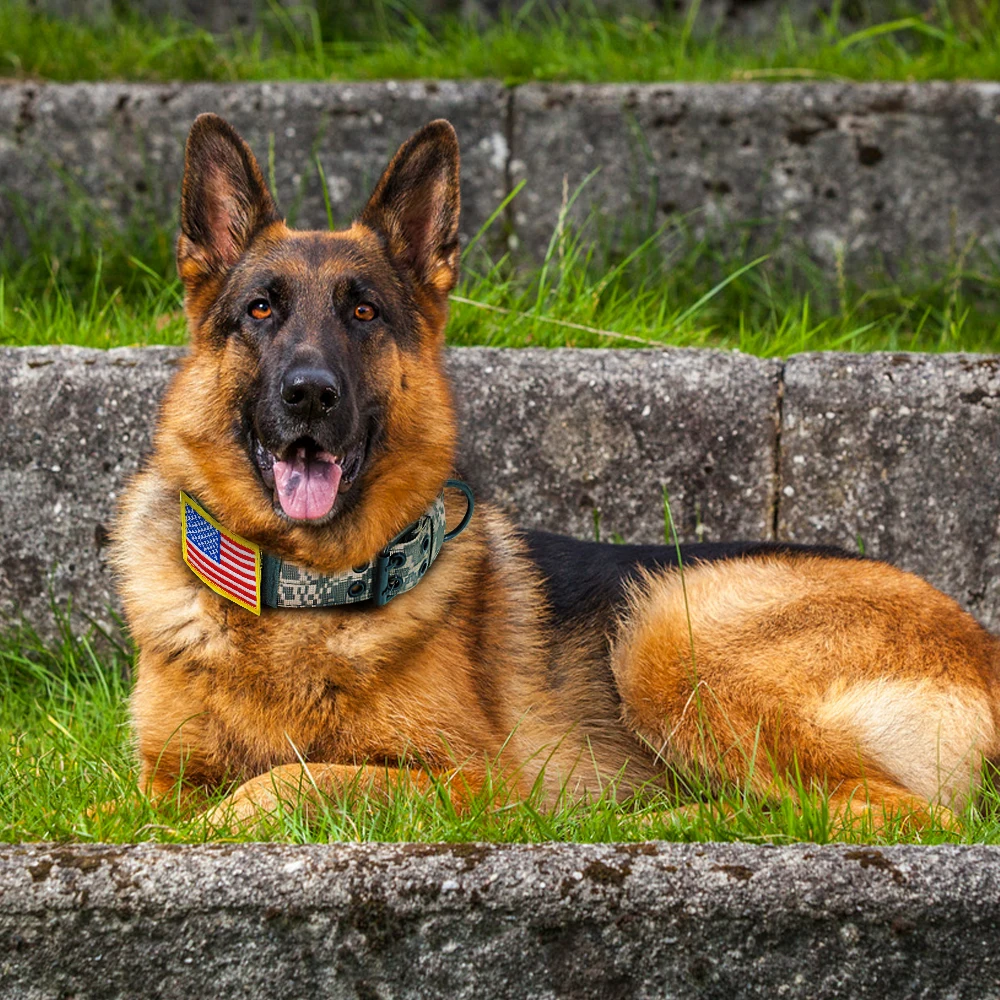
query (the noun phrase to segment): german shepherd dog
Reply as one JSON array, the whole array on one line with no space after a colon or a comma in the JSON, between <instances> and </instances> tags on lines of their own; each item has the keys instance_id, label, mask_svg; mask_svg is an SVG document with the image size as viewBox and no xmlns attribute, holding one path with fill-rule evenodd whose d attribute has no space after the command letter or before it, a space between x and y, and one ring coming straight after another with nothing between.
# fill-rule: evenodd
<instances>
[{"instance_id":1,"label":"german shepherd dog","mask_svg":"<svg viewBox=\"0 0 1000 1000\"><path fill-rule=\"evenodd\" d=\"M387 602L247 609L206 585L184 561L177 504L183 490L214 523L273 558L321 577L362 571L444 494L448 525L460 521L468 501L444 485L452 473L457 429L442 353L449 298L458 274L459 150L454 128L443 119L426 125L398 149L357 221L344 231L295 231L284 225L250 148L225 121L207 113L195 121L187 143L177 256L192 344L164 399L151 460L127 488L114 546L128 624L139 649L132 712L143 786L153 795L233 790L208 817L220 829L241 825L298 800L313 809L328 795L382 794L399 781L450 796L459 810L498 774L514 796L628 796L680 773L704 775L709 787L743 786L767 796L787 788L823 787L835 814L874 821L896 813L919 825L963 807L998 748L998 641L956 604L923 580L878 561L829 550L753 542L681 546L681 566L669 547L603 545L517 529L498 510L479 504L466 531L447 543L416 585Z\"/></svg>"}]
</instances>

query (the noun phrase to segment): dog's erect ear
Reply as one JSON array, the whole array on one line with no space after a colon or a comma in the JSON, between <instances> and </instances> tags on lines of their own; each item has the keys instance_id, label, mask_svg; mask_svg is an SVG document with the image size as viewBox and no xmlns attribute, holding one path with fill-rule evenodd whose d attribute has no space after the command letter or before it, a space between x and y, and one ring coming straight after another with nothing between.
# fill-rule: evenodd
<instances>
[{"instance_id":1,"label":"dog's erect ear","mask_svg":"<svg viewBox=\"0 0 1000 1000\"><path fill-rule=\"evenodd\" d=\"M196 118L187 140L181 208L181 232L177 246L178 269L183 280L190 286L213 274L222 273L234 264L246 249L255 234L266 225L280 218L257 162L249 147L232 127L219 116L205 113Z\"/></svg>"},{"instance_id":2,"label":"dog's erect ear","mask_svg":"<svg viewBox=\"0 0 1000 1000\"><path fill-rule=\"evenodd\" d=\"M455 286L458 273L458 229L460 205L459 180L459 148L456 133L450 123L442 119L430 122L402 145L384 172L360 218L362 223L380 232L386 237L391 255L411 270L419 282L446 294Z\"/></svg>"}]
</instances>

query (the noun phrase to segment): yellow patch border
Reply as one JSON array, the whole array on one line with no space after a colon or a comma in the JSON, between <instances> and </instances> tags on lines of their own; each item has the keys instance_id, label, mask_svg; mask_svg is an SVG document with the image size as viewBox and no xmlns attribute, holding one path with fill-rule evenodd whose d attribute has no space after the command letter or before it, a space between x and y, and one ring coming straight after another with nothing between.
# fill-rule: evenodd
<instances>
[{"instance_id":1,"label":"yellow patch border","mask_svg":"<svg viewBox=\"0 0 1000 1000\"><path fill-rule=\"evenodd\" d=\"M261 614L261 555L260 548L252 542L237 535L223 526L188 495L184 491L180 491L182 556L185 563L202 582L217 594L258 616ZM188 553L186 512L187 505L189 506L221 533L252 550L254 554L257 603L252 605L224 591L216 584L204 576L190 561Z\"/></svg>"}]
</instances>

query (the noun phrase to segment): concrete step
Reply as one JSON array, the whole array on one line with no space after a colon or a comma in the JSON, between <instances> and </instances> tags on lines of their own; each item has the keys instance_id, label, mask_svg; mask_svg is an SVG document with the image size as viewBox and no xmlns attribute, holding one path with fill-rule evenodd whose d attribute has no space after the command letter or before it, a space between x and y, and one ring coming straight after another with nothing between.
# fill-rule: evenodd
<instances>
[{"instance_id":1,"label":"concrete step","mask_svg":"<svg viewBox=\"0 0 1000 1000\"><path fill-rule=\"evenodd\" d=\"M344 84L7 84L0 87L0 223L15 239L18 227L14 196L58 221L58 206L82 192L112 218L168 222L176 215L185 134L197 112L214 111L229 119L248 139L263 163L272 160L279 201L300 226L327 226L316 156L327 179L334 215L342 225L359 209L395 146L433 117L451 118L463 145L463 236L474 234L516 182L526 180L511 217L515 242L536 260L545 252L564 198L596 170L574 207L574 219L599 209L608 238L627 244L670 218L683 215L692 232L735 245L751 229L750 248L800 249L832 267L838 258L862 278L866 269L946 261L973 240L995 250L1000 230L1000 83L530 85L509 89L490 81Z\"/></svg>"},{"instance_id":2,"label":"concrete step","mask_svg":"<svg viewBox=\"0 0 1000 1000\"><path fill-rule=\"evenodd\" d=\"M837 545L886 559L929 578L992 629L1000 628L1000 496L996 486L996 457L1000 452L1000 356L808 353L780 361L710 350L629 351L459 348L448 351L448 364L455 382L461 441L459 468L483 498L501 504L520 525L593 538L593 511L600 511L602 536L641 542L663 541L662 488L667 487L682 540L778 539ZM99 350L69 347L0 349L0 591L0 613L22 612L44 632L52 632L48 587L60 602L71 596L78 615L111 624L113 582L105 562L107 536L121 488L149 450L158 401L183 352L174 348Z\"/></svg>"},{"instance_id":3,"label":"concrete step","mask_svg":"<svg viewBox=\"0 0 1000 1000\"><path fill-rule=\"evenodd\" d=\"M996 995L1000 979L996 941L1000 912L1000 854L995 846L896 847L648 843L620 845L338 844L295 847L260 843L221 845L21 845L0 847L0 997L27 1000L156 997L167 1000L213 997L254 1000L394 997L400 1000L625 1000L782 997L788 1000L982 998Z\"/></svg>"}]
</instances>

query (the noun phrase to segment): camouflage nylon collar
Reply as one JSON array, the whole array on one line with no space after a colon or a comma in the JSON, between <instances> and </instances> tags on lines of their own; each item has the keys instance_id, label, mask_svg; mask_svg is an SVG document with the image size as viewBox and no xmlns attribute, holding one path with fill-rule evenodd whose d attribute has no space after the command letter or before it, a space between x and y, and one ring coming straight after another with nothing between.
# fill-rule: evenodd
<instances>
[{"instance_id":1,"label":"camouflage nylon collar","mask_svg":"<svg viewBox=\"0 0 1000 1000\"><path fill-rule=\"evenodd\" d=\"M220 595L259 615L262 606L277 608L312 608L348 605L370 601L376 606L383 606L397 596L416 587L436 559L445 541L452 539L465 529L472 517L474 505L471 489L462 481L448 480L445 487L460 490L467 499L467 510L458 527L447 532L443 491L424 515L393 538L370 562L340 573L322 574L280 559L226 529L190 497L181 492L182 550L184 561L203 582Z\"/></svg>"}]
</instances>

